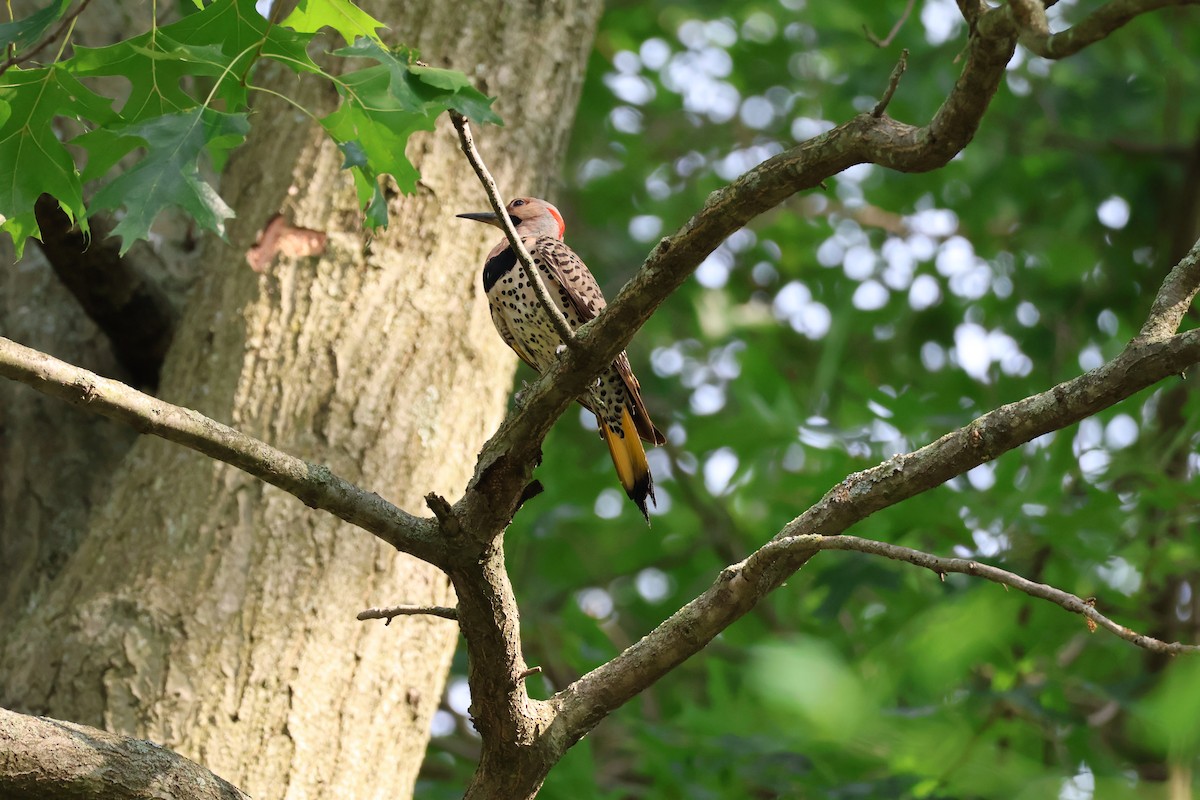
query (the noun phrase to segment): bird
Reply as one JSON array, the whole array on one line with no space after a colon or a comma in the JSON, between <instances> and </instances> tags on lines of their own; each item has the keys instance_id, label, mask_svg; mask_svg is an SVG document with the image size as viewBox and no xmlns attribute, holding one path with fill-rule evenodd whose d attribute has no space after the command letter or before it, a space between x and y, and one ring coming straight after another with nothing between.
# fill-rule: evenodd
<instances>
[{"instance_id":1,"label":"bird","mask_svg":"<svg viewBox=\"0 0 1200 800\"><path fill-rule=\"evenodd\" d=\"M642 440L660 446L667 438L652 423L626 353L622 350L578 402L595 415L601 435L607 445L621 485L649 524L648 502L655 502L654 485ZM532 197L517 197L504 208L537 269L550 298L573 331L598 315L607 303L595 279L580 257L563 240L566 226L560 211L547 201ZM489 252L481 275L493 322L502 339L522 360L540 374L553 363L564 342L528 281L515 252L505 237ZM457 214L461 218L504 228L500 217L494 212Z\"/></svg>"}]
</instances>

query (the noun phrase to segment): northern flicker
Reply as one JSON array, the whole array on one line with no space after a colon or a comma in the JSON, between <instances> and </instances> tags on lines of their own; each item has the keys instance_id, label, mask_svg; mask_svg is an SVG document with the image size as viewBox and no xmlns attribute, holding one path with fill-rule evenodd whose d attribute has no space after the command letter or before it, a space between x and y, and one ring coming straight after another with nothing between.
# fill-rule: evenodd
<instances>
[{"instance_id":1,"label":"northern flicker","mask_svg":"<svg viewBox=\"0 0 1200 800\"><path fill-rule=\"evenodd\" d=\"M620 353L579 402L594 413L623 488L648 521L647 499L654 500L653 483L641 439L657 445L666 443L663 434L653 425L641 397L639 385L624 351ZM554 206L540 199L525 197L512 200L505 210L537 267L548 294L573 331L595 317L607 305L596 280L578 255L562 241L565 231L564 219ZM552 364L563 342L522 269L506 238L489 252L482 274L483 287L488 300L492 319L501 337L519 357L539 373ZM503 227L495 212L458 214L462 218Z\"/></svg>"}]
</instances>

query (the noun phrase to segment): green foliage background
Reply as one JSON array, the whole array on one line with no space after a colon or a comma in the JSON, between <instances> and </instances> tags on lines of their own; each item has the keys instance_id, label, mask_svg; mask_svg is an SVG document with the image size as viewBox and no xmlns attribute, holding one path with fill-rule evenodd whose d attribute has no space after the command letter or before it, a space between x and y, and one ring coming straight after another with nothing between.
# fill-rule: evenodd
<instances>
[{"instance_id":1,"label":"green foliage background","mask_svg":"<svg viewBox=\"0 0 1200 800\"><path fill-rule=\"evenodd\" d=\"M861 167L791 201L730 240L636 337L630 352L654 415L672 443L652 456L661 506L649 532L617 488L600 440L571 413L552 432L540 476L548 491L522 509L506 540L521 609L527 659L546 668L545 694L611 657L706 587L724 565L741 559L848 474L932 440L996 406L1048 388L1114 355L1140 326L1160 279L1193 241L1196 220L1182 217L1200 189L1183 175L1200 126L1196 11L1150 14L1076 56L1054 64L1020 51L974 142L949 167L923 176ZM551 773L542 796L555 798L912 797L1165 797L1166 761L1195 765L1200 721L1200 663L1151 656L1056 608L994 585L847 553L825 553L710 647L606 722ZM612 296L662 234L678 228L711 191L766 156L874 106L902 47L912 56L889 113L906 122L926 123L954 83L967 34L953 3L919 3L890 46L877 49L863 33L885 36L904 3L668 2L612 2L602 22L557 203L568 221L567 236ZM1189 381L1157 386L1080 426L1041 439L934 491L872 517L853 532L941 554L970 555L1089 598L1123 624L1172 640L1197 641L1198 403ZM470 767L471 734L459 718L454 734L434 738L419 796L454 797ZM443 725L463 703L461 654ZM1056 9L1069 22L1087 9Z\"/></svg>"}]
</instances>

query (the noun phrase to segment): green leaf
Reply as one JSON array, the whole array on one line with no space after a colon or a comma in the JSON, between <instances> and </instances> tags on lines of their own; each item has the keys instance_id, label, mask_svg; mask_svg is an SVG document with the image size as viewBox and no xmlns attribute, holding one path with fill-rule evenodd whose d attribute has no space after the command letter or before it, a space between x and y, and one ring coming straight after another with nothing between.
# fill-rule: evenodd
<instances>
[{"instance_id":1,"label":"green leaf","mask_svg":"<svg viewBox=\"0 0 1200 800\"><path fill-rule=\"evenodd\" d=\"M453 91L472 86L466 75L460 72L414 64L409 70L425 83L438 88Z\"/></svg>"},{"instance_id":2,"label":"green leaf","mask_svg":"<svg viewBox=\"0 0 1200 800\"><path fill-rule=\"evenodd\" d=\"M493 101L474 88L467 76L460 72L414 64L408 69L425 84L454 93L448 105L471 119L481 123L503 124L500 118L490 107Z\"/></svg>"},{"instance_id":3,"label":"green leaf","mask_svg":"<svg viewBox=\"0 0 1200 800\"><path fill-rule=\"evenodd\" d=\"M71 4L71 0L55 0L46 7L24 18L0 25L0 51L7 51L11 45L17 53L42 40L53 24L62 18Z\"/></svg>"},{"instance_id":4,"label":"green leaf","mask_svg":"<svg viewBox=\"0 0 1200 800\"><path fill-rule=\"evenodd\" d=\"M109 46L100 48L77 47L75 56L63 64L78 76L120 76L130 80L130 94L121 111L126 120L133 122L189 109L199 104L200 100L182 89L181 82L185 77L196 75L221 76L232 67L233 61L219 46L187 44L176 41L162 29ZM245 106L245 92L239 87L241 94L234 107Z\"/></svg>"},{"instance_id":5,"label":"green leaf","mask_svg":"<svg viewBox=\"0 0 1200 800\"><path fill-rule=\"evenodd\" d=\"M321 120L326 130L341 146L350 167L372 180L380 174L391 174L403 192L413 192L419 174L404 153L409 136L418 130L433 130L435 116L410 113L401 109L398 101L386 91L387 75L381 68L370 68L377 71L374 82L357 81L355 96L346 99L338 110Z\"/></svg>"},{"instance_id":6,"label":"green leaf","mask_svg":"<svg viewBox=\"0 0 1200 800\"><path fill-rule=\"evenodd\" d=\"M487 99L462 73L417 65L415 51L384 48L378 40L379 21L344 0L304 0L285 26L270 24L256 9L254 0L218 0L172 24L106 47L76 47L73 57L47 72L12 70L14 77L0 89L0 131L6 168L0 166L0 176L9 183L0 200L3 228L21 241L38 232L32 203L42 191L52 191L73 218L84 217L81 182L103 178L118 162L140 147L146 150L134 167L97 192L95 207L127 209L116 231L126 249L134 239L146 235L159 211L174 204L195 216L201 226L221 233L231 210L198 175L200 151L207 151L216 169L221 169L228 151L245 139L249 72L259 58L270 58L297 72L325 75L306 53L317 28L333 27L351 43L335 55L373 60L377 65L335 79L344 102L321 122L342 149L370 227L387 224L387 203L379 180L390 173L402 191L412 192L420 175L403 152L413 132L432 129L437 115L452 107L478 121L499 122ZM82 176L48 124L62 115L77 117L89 130L72 141L88 153ZM55 7L2 29L14 40L35 41L69 6L69 0L56 0ZM78 78L124 77L130 90L119 114L80 84ZM52 91L29 86L43 80ZM32 162L29 147L40 148Z\"/></svg>"},{"instance_id":7,"label":"green leaf","mask_svg":"<svg viewBox=\"0 0 1200 800\"><path fill-rule=\"evenodd\" d=\"M81 181L85 183L101 178L123 158L141 144L139 139L106 127L100 127L76 137L71 143L85 147L88 155L85 165L81 171Z\"/></svg>"},{"instance_id":8,"label":"green leaf","mask_svg":"<svg viewBox=\"0 0 1200 800\"><path fill-rule=\"evenodd\" d=\"M347 0L301 0L295 9L281 24L301 33L314 33L324 27L330 27L337 31L348 44L361 37L379 42L378 29L388 27Z\"/></svg>"},{"instance_id":9,"label":"green leaf","mask_svg":"<svg viewBox=\"0 0 1200 800\"><path fill-rule=\"evenodd\" d=\"M343 143L339 144L339 148L345 157L342 167L344 169L350 169L354 167L369 167L369 160L361 145L356 141L348 141Z\"/></svg>"},{"instance_id":10,"label":"green leaf","mask_svg":"<svg viewBox=\"0 0 1200 800\"><path fill-rule=\"evenodd\" d=\"M218 82L211 96L224 101L226 111L238 112L247 106L245 75L258 57L268 57L297 72L320 73L320 68L309 58L306 49L313 36L270 25L255 9L253 0L220 0L176 23L110 46L99 48L77 47L75 56L66 63L72 71L81 76L122 76L131 82L130 96L121 112L131 122L185 110L209 100L208 96L194 96L182 88L181 81L186 77L199 75L215 78Z\"/></svg>"},{"instance_id":11,"label":"green leaf","mask_svg":"<svg viewBox=\"0 0 1200 800\"><path fill-rule=\"evenodd\" d=\"M64 211L86 232L87 226L80 177L71 156L52 127L53 119L60 117L104 123L115 117L108 100L93 93L60 66L32 70L11 69L0 77L0 101L6 111L0 112L0 217L4 217L0 229L12 235L18 259L28 237L41 235L33 211L34 203L42 193L49 193L59 201Z\"/></svg>"},{"instance_id":12,"label":"green leaf","mask_svg":"<svg viewBox=\"0 0 1200 800\"><path fill-rule=\"evenodd\" d=\"M254 0L217 0L199 13L193 14L161 30L175 40L192 45L215 45L234 60L233 75L235 81L240 81L245 70L257 55L268 57L297 72L321 73L320 67L307 55L307 47L314 37L312 33L299 32L279 25L272 25L257 11Z\"/></svg>"},{"instance_id":13,"label":"green leaf","mask_svg":"<svg viewBox=\"0 0 1200 800\"><path fill-rule=\"evenodd\" d=\"M372 230L387 225L387 212L386 199L379 184L379 176L371 167L365 151L357 141L348 141L338 145L345 157L342 168L350 170L354 182L359 203L365 212L365 224Z\"/></svg>"},{"instance_id":14,"label":"green leaf","mask_svg":"<svg viewBox=\"0 0 1200 800\"><path fill-rule=\"evenodd\" d=\"M188 111L167 115L111 129L102 140L86 135L75 140L90 151L98 140L103 147L111 144L111 136L134 137L146 147L146 154L138 163L100 190L91 204L94 210L125 208L125 213L112 233L123 238L121 253L125 253L136 239L146 238L157 215L169 206L179 207L189 214L203 227L224 237L224 220L234 215L232 210L199 174L199 161L206 148L222 153L242 142L249 127L245 114L232 114L198 107Z\"/></svg>"},{"instance_id":15,"label":"green leaf","mask_svg":"<svg viewBox=\"0 0 1200 800\"><path fill-rule=\"evenodd\" d=\"M498 122L499 118L488 107L491 101L472 87L465 75L445 70L415 66L415 52L402 49L392 51L367 38L359 38L352 45L335 51L336 56L374 59L379 65L344 74L338 83L343 105L320 121L330 136L337 142L345 157L344 167L351 170L360 202L366 212L366 224L373 229L387 224L386 202L378 183L381 175L390 174L404 193L415 191L419 173L404 154L408 139L416 131L432 130L437 116L448 108L456 108L475 119Z\"/></svg>"},{"instance_id":16,"label":"green leaf","mask_svg":"<svg viewBox=\"0 0 1200 800\"><path fill-rule=\"evenodd\" d=\"M458 111L470 119L481 124L486 123L498 125L503 125L502 119L490 108L495 99L488 97L473 87L467 87L456 92L448 106Z\"/></svg>"},{"instance_id":17,"label":"green leaf","mask_svg":"<svg viewBox=\"0 0 1200 800\"><path fill-rule=\"evenodd\" d=\"M368 107L379 102L386 102L388 107L416 113L427 112L429 103L436 101L437 93L414 78L408 63L416 54L406 50L389 51L370 39L359 38L353 45L335 50L333 55L349 58L368 58L379 62L379 66L348 73L341 78L348 94L363 93L376 96L374 101L364 98L362 102ZM394 102L378 99L384 94L390 95Z\"/></svg>"},{"instance_id":18,"label":"green leaf","mask_svg":"<svg viewBox=\"0 0 1200 800\"><path fill-rule=\"evenodd\" d=\"M367 227L372 230L386 226L388 221L388 212L386 198L379 184L375 182L370 200L366 204L364 221Z\"/></svg>"},{"instance_id":19,"label":"green leaf","mask_svg":"<svg viewBox=\"0 0 1200 800\"><path fill-rule=\"evenodd\" d=\"M390 77L390 91L406 110L435 114L451 108L480 123L500 124L502 119L490 109L492 100L473 87L468 76L459 72L416 64L418 53L404 48L389 50L368 39L360 39L350 46L334 51L335 56L368 58L378 61Z\"/></svg>"}]
</instances>

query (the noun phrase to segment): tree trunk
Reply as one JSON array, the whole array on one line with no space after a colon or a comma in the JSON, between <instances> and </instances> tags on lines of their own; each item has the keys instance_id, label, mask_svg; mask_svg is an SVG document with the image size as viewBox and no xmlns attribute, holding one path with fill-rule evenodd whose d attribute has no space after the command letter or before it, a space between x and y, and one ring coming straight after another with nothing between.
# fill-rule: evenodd
<instances>
[{"instance_id":1,"label":"tree trunk","mask_svg":"<svg viewBox=\"0 0 1200 800\"><path fill-rule=\"evenodd\" d=\"M93 415L64 407L62 403L5 380L0 383L0 621L11 620L25 608L38 603L81 540L93 508L108 495L114 469L136 439L136 432ZM0 235L0 330L8 337L95 372L128 382L130 378L114 355L113 347L54 273L39 247L31 243L22 262L14 267L10 239ZM196 255L181 240L186 227L166 214L154 230L159 237L158 254L146 243L137 243L128 256L178 303L196 272ZM112 44L146 21L146 8L142 0L112 0L101 14L84 14L71 41L94 48ZM31 0L13 2L13 12L18 18L35 12L44 4ZM119 79L105 78L102 91L119 91L126 85Z\"/></svg>"},{"instance_id":2,"label":"tree trunk","mask_svg":"<svg viewBox=\"0 0 1200 800\"><path fill-rule=\"evenodd\" d=\"M400 618L388 627L353 620L362 607L400 602L454 605L446 577L426 564L401 556L359 531L235 470L163 441L142 436L121 460L101 501L74 525L87 526L65 564L5 627L0 664L0 704L154 740L195 759L256 797L399 797L411 793L457 636L455 623L433 618ZM487 205L447 123L413 140L408 151L424 176L417 195L393 200L391 229L371 240L364 238L342 155L296 112L265 102L255 116L252 138L227 169L221 192L238 211L227 245L211 242L162 373L159 396L222 420L303 458L319 462L410 511L421 514L426 491L457 496L470 474L475 455L502 415L514 361L493 330L477 277L491 237L452 216ZM545 9L540 2L453 5L418 1L370 9L392 26L391 40L420 48L425 61L465 71L496 96L507 127L478 133L504 192L544 194L563 151L599 7L597 0L574 0ZM257 274L244 258L257 232L278 210L292 223L328 234L323 256L278 259ZM4 523L21 524L22 493L7 492ZM39 458L9 446L2 454L6 462Z\"/></svg>"}]
</instances>

